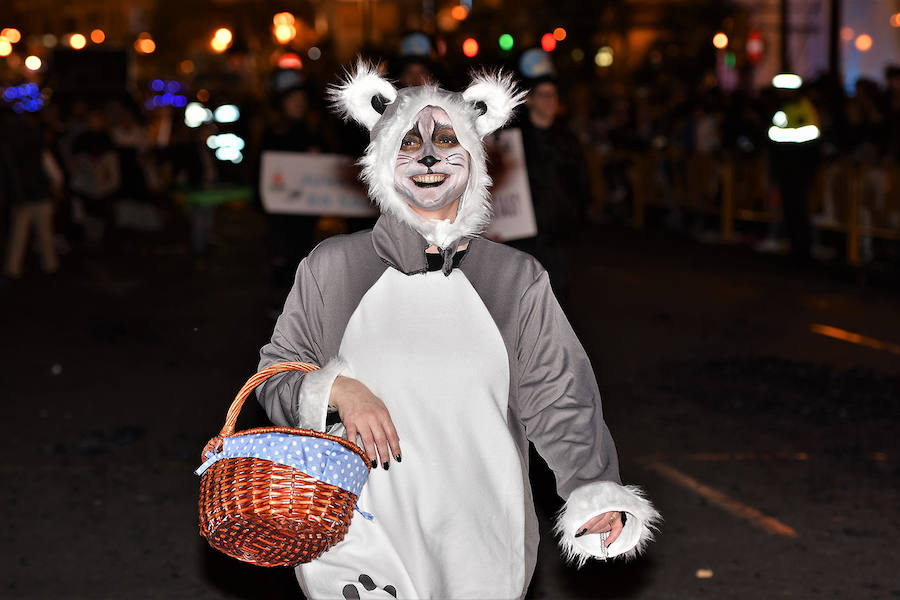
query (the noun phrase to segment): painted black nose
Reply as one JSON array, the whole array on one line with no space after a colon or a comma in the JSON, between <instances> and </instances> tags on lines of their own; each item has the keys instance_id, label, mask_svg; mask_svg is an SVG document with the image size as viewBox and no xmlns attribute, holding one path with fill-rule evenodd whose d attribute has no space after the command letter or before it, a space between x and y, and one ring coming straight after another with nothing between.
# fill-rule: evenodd
<instances>
[{"instance_id":1,"label":"painted black nose","mask_svg":"<svg viewBox=\"0 0 900 600\"><path fill-rule=\"evenodd\" d=\"M429 169L437 163L441 161L438 159L431 155L427 155L418 161Z\"/></svg>"}]
</instances>

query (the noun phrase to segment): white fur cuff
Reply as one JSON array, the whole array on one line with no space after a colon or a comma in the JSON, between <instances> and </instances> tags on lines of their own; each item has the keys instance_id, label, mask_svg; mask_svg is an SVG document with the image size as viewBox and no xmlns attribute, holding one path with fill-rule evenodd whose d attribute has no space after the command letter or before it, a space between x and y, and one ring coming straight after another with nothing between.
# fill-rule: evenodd
<instances>
[{"instance_id":1,"label":"white fur cuff","mask_svg":"<svg viewBox=\"0 0 900 600\"><path fill-rule=\"evenodd\" d=\"M567 562L575 562L579 568L590 558L604 559L622 555L628 559L636 557L653 538L653 534L662 518L638 486L623 486L613 482L605 481L585 485L573 491L557 518L554 533L558 536L563 555ZM575 539L576 534L585 522L598 515L610 511L619 511L627 513L626 523L621 534L607 549L604 544L606 535L588 534Z\"/></svg>"},{"instance_id":2,"label":"white fur cuff","mask_svg":"<svg viewBox=\"0 0 900 600\"><path fill-rule=\"evenodd\" d=\"M298 399L298 406L299 420L298 427L323 432L325 428L326 419L331 389L336 378L341 375L350 376L350 368L340 357L336 356L320 369L306 374L302 382Z\"/></svg>"}]
</instances>

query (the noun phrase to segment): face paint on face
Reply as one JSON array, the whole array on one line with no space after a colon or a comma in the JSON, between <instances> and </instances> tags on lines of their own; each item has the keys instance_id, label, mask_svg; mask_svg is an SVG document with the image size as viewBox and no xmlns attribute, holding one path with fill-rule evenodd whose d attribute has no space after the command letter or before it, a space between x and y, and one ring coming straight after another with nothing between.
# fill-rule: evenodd
<instances>
[{"instance_id":1,"label":"face paint on face","mask_svg":"<svg viewBox=\"0 0 900 600\"><path fill-rule=\"evenodd\" d=\"M440 108L429 105L419 112L410 130L404 135L396 161L394 181L396 189L416 212L426 211L426 216L433 218L446 218L456 216L435 213L460 199L468 182L470 158L469 153L460 145L446 112Z\"/></svg>"}]
</instances>

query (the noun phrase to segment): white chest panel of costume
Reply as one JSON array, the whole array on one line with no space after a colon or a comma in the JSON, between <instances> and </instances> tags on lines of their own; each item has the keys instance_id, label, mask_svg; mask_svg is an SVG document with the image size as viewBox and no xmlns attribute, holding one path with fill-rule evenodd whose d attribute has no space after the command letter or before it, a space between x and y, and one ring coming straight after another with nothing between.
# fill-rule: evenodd
<instances>
[{"instance_id":1,"label":"white chest panel of costume","mask_svg":"<svg viewBox=\"0 0 900 600\"><path fill-rule=\"evenodd\" d=\"M389 470L373 469L359 500L359 507L375 516L372 522L355 515L346 539L317 560L299 569L304 590L313 599L354 597L352 586L361 598L390 598L395 589L398 598L518 598L524 582L524 493L518 454L507 426L509 370L506 348L491 316L465 275L457 268L447 277L438 272L408 276L389 268L363 298L348 323L339 351L357 378L387 405L401 441L402 463L392 462Z\"/></svg>"}]
</instances>

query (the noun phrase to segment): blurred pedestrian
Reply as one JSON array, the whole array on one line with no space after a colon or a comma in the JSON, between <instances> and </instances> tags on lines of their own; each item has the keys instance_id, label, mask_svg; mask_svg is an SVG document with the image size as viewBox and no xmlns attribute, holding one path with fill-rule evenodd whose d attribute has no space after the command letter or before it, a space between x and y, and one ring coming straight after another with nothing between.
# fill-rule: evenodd
<instances>
[{"instance_id":1,"label":"blurred pedestrian","mask_svg":"<svg viewBox=\"0 0 900 600\"><path fill-rule=\"evenodd\" d=\"M175 124L171 141L166 153L171 161L171 173L174 181L188 190L188 198L194 193L202 193L216 189L220 183L219 162L206 142L210 137L219 133L216 123L206 123L194 128L189 128L183 124ZM205 257L215 225L218 206L215 202L202 201L194 202L189 200L191 228L191 249L197 268L205 267Z\"/></svg>"},{"instance_id":2,"label":"blurred pedestrian","mask_svg":"<svg viewBox=\"0 0 900 600\"><path fill-rule=\"evenodd\" d=\"M769 150L772 176L780 192L784 223L790 243L792 256L798 261L805 262L810 258L811 244L811 233L809 197L817 170L821 161L820 146L820 125L816 109L803 90L780 89L778 93L780 100L779 109L772 118L773 126L770 130L770 141Z\"/></svg>"},{"instance_id":3,"label":"blurred pedestrian","mask_svg":"<svg viewBox=\"0 0 900 600\"><path fill-rule=\"evenodd\" d=\"M268 151L303 153L321 151L323 141L318 129L310 124L309 109L308 84L299 72L292 70L284 70L275 74L273 89L276 113L272 121L263 132L259 147L260 156L257 174L261 173L262 155ZM319 219L319 215L268 213L271 301L274 314L280 312L281 302L292 284L295 270L300 261L312 249L315 229ZM259 194L260 186L256 185L256 193Z\"/></svg>"},{"instance_id":4,"label":"blurred pedestrian","mask_svg":"<svg viewBox=\"0 0 900 600\"><path fill-rule=\"evenodd\" d=\"M398 58L393 65L397 73L397 79L399 87L409 87L423 85L429 82L436 82L432 61L426 56L406 55Z\"/></svg>"},{"instance_id":5,"label":"blurred pedestrian","mask_svg":"<svg viewBox=\"0 0 900 600\"><path fill-rule=\"evenodd\" d=\"M75 138L71 147L70 179L69 183L78 215L75 221L80 221L85 231L87 240L92 243L102 242L113 222L112 217L113 203L120 188L121 178L119 158L108 130L105 112L100 107L92 107L87 112L87 129Z\"/></svg>"},{"instance_id":6,"label":"blurred pedestrian","mask_svg":"<svg viewBox=\"0 0 900 600\"><path fill-rule=\"evenodd\" d=\"M892 65L885 69L885 76L887 83L887 97L885 101L887 117L887 136L889 143L887 151L891 161L895 166L900 164L900 66L896 65Z\"/></svg>"},{"instance_id":7,"label":"blurred pedestrian","mask_svg":"<svg viewBox=\"0 0 900 600\"><path fill-rule=\"evenodd\" d=\"M550 274L556 294L564 303L569 291L570 281L568 253L573 234L582 226L584 216L591 200L586 160L579 141L557 118L560 108L559 85L550 75L531 80L531 88L526 97L526 110L518 125L521 129L530 189L537 227L537 236L509 242L513 246L538 258Z\"/></svg>"},{"instance_id":8,"label":"blurred pedestrian","mask_svg":"<svg viewBox=\"0 0 900 600\"><path fill-rule=\"evenodd\" d=\"M138 113L136 107L128 100L114 103L110 109L111 121L109 133L119 159L121 178L121 187L120 192L121 198L138 201L145 201L147 197L147 190L144 165L148 141L148 132Z\"/></svg>"},{"instance_id":9,"label":"blurred pedestrian","mask_svg":"<svg viewBox=\"0 0 900 600\"><path fill-rule=\"evenodd\" d=\"M423 32L418 31L406 34L400 42L397 55L389 61L389 75L397 81L398 87L404 87L419 86L428 83L440 84L443 79L443 71L439 63L433 59L435 48L431 37Z\"/></svg>"},{"instance_id":10,"label":"blurred pedestrian","mask_svg":"<svg viewBox=\"0 0 900 600\"><path fill-rule=\"evenodd\" d=\"M55 246L53 222L54 212L54 199L62 196L63 173L52 153L45 146L42 130L34 114L16 115L11 113L0 116L0 129L5 133L0 138L0 205L8 203L10 207L10 229L4 271L8 278L17 279L22 276L30 232L33 230L37 238L42 270L46 273L55 273L59 266Z\"/></svg>"}]
</instances>

